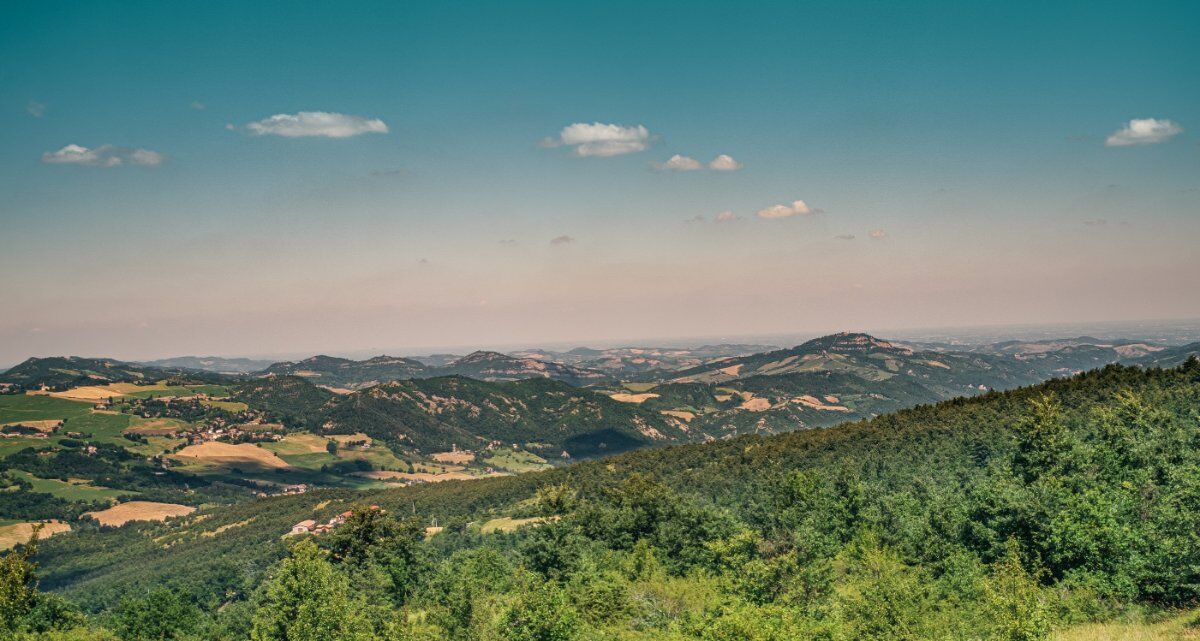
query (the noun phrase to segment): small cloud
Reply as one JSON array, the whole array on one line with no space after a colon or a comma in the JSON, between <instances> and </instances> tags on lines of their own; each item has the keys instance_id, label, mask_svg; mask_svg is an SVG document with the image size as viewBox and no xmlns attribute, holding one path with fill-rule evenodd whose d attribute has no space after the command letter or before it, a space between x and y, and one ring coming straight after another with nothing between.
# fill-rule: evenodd
<instances>
[{"instance_id":1,"label":"small cloud","mask_svg":"<svg viewBox=\"0 0 1200 641\"><path fill-rule=\"evenodd\" d=\"M573 147L573 154L579 157L608 157L643 151L648 148L650 141L650 132L643 125L627 126L595 122L590 124L584 123L574 123L563 128L557 138L546 138L539 145L543 147L550 148L565 146Z\"/></svg>"},{"instance_id":2,"label":"small cloud","mask_svg":"<svg viewBox=\"0 0 1200 641\"><path fill-rule=\"evenodd\" d=\"M425 265L429 264L429 263L428 259L424 258L420 258L418 261L419 264Z\"/></svg>"},{"instance_id":3,"label":"small cloud","mask_svg":"<svg viewBox=\"0 0 1200 641\"><path fill-rule=\"evenodd\" d=\"M742 169L744 165L734 159L730 156L725 154L721 154L709 162L708 166L711 170L718 171L736 171Z\"/></svg>"},{"instance_id":4,"label":"small cloud","mask_svg":"<svg viewBox=\"0 0 1200 641\"><path fill-rule=\"evenodd\" d=\"M884 230L880 229L876 229L869 232L869 237L876 240L886 238L887 234Z\"/></svg>"},{"instance_id":5,"label":"small cloud","mask_svg":"<svg viewBox=\"0 0 1200 641\"><path fill-rule=\"evenodd\" d=\"M57 151L44 153L41 158L42 163L102 167L115 167L129 164L138 166L155 167L165 162L166 157L161 153L145 149L132 149L106 145L91 149L78 145L70 144Z\"/></svg>"},{"instance_id":6,"label":"small cloud","mask_svg":"<svg viewBox=\"0 0 1200 641\"><path fill-rule=\"evenodd\" d=\"M715 216L714 220L719 223L736 221L740 219L734 212L728 210L719 213Z\"/></svg>"},{"instance_id":7,"label":"small cloud","mask_svg":"<svg viewBox=\"0 0 1200 641\"><path fill-rule=\"evenodd\" d=\"M845 241L854 240L856 236L853 234L841 234L833 237L836 239Z\"/></svg>"},{"instance_id":8,"label":"small cloud","mask_svg":"<svg viewBox=\"0 0 1200 641\"><path fill-rule=\"evenodd\" d=\"M798 200L788 205L776 205L758 211L756 214L759 218L768 219L773 219L786 218L801 215L806 216L819 212L811 208L802 200Z\"/></svg>"},{"instance_id":9,"label":"small cloud","mask_svg":"<svg viewBox=\"0 0 1200 641\"><path fill-rule=\"evenodd\" d=\"M236 131L237 127L235 124L231 123L225 123L227 124L223 127L228 131Z\"/></svg>"},{"instance_id":10,"label":"small cloud","mask_svg":"<svg viewBox=\"0 0 1200 641\"><path fill-rule=\"evenodd\" d=\"M190 109L198 111L202 111L206 109L206 105L203 103L198 101L194 101L190 103Z\"/></svg>"},{"instance_id":11,"label":"small cloud","mask_svg":"<svg viewBox=\"0 0 1200 641\"><path fill-rule=\"evenodd\" d=\"M1087 226L1103 226L1108 224L1108 221L1105 219L1089 219L1083 221L1083 224Z\"/></svg>"},{"instance_id":12,"label":"small cloud","mask_svg":"<svg viewBox=\"0 0 1200 641\"><path fill-rule=\"evenodd\" d=\"M518 244L518 241L515 239L501 239L498 243L503 246L514 246Z\"/></svg>"},{"instance_id":13,"label":"small cloud","mask_svg":"<svg viewBox=\"0 0 1200 641\"><path fill-rule=\"evenodd\" d=\"M704 223L707 219L703 215L697 214L691 218L685 219L685 223Z\"/></svg>"},{"instance_id":14,"label":"small cloud","mask_svg":"<svg viewBox=\"0 0 1200 641\"><path fill-rule=\"evenodd\" d=\"M1176 123L1167 119L1161 119L1149 118L1145 119L1132 119L1120 129L1109 135L1104 144L1109 147L1135 146L1162 143L1181 133L1183 129Z\"/></svg>"},{"instance_id":15,"label":"small cloud","mask_svg":"<svg viewBox=\"0 0 1200 641\"><path fill-rule=\"evenodd\" d=\"M40 118L44 116L47 107L42 103L32 100L27 103L26 110L27 114L36 118Z\"/></svg>"},{"instance_id":16,"label":"small cloud","mask_svg":"<svg viewBox=\"0 0 1200 641\"><path fill-rule=\"evenodd\" d=\"M704 166L698 161L689 157L676 154L663 163L651 163L654 168L661 171L672 171L679 172L700 170Z\"/></svg>"},{"instance_id":17,"label":"small cloud","mask_svg":"<svg viewBox=\"0 0 1200 641\"><path fill-rule=\"evenodd\" d=\"M346 138L366 134L387 134L390 128L381 120L359 116L327 112L299 112L295 114L276 114L255 122L248 123L245 128L255 136L272 135L292 138L297 137L309 137Z\"/></svg>"},{"instance_id":18,"label":"small cloud","mask_svg":"<svg viewBox=\"0 0 1200 641\"><path fill-rule=\"evenodd\" d=\"M576 242L574 238L568 235L561 235L551 239L549 242L552 245L563 245L572 243Z\"/></svg>"}]
</instances>

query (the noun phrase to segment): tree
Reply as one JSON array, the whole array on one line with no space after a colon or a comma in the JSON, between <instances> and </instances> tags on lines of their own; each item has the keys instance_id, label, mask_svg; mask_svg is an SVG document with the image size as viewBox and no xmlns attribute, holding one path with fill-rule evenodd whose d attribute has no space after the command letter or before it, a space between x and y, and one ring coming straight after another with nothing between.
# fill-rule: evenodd
<instances>
[{"instance_id":1,"label":"tree","mask_svg":"<svg viewBox=\"0 0 1200 641\"><path fill-rule=\"evenodd\" d=\"M292 548L290 556L281 562L274 576L269 581L252 619L251 637L252 641L367 641L372 638L370 627L361 613L361 604L351 596L349 580L324 559L316 545L306 539Z\"/></svg>"},{"instance_id":2,"label":"tree","mask_svg":"<svg viewBox=\"0 0 1200 641\"><path fill-rule=\"evenodd\" d=\"M84 618L73 605L60 597L41 593L37 588L36 564L32 560L37 552L37 538L41 527L36 525L29 542L17 550L12 551L0 559L0 631L12 633L21 631L36 632L69 629L82 624Z\"/></svg>"},{"instance_id":3,"label":"tree","mask_svg":"<svg viewBox=\"0 0 1200 641\"><path fill-rule=\"evenodd\" d=\"M176 592L163 588L158 588L151 592L145 598L125 599L118 605L115 618L117 631L124 641L167 641L185 638L196 631L200 617L200 611L194 605Z\"/></svg>"},{"instance_id":4,"label":"tree","mask_svg":"<svg viewBox=\"0 0 1200 641\"><path fill-rule=\"evenodd\" d=\"M516 598L507 610L503 618L500 632L505 641L568 641L575 638L579 631L578 618L562 590L552 583L545 583L535 587L527 584L520 587Z\"/></svg>"},{"instance_id":5,"label":"tree","mask_svg":"<svg viewBox=\"0 0 1200 641\"><path fill-rule=\"evenodd\" d=\"M376 507L356 506L343 524L326 537L323 545L330 551L330 559L335 563L346 565L351 571L376 570L384 574L393 598L399 605L405 601L418 571L417 548L423 539L424 529L417 519L401 520Z\"/></svg>"},{"instance_id":6,"label":"tree","mask_svg":"<svg viewBox=\"0 0 1200 641\"><path fill-rule=\"evenodd\" d=\"M25 619L37 604L38 597L36 571L36 564L32 561L37 549L38 528L35 528L29 542L19 549L8 553L0 561L0 630L11 632L15 632L25 627Z\"/></svg>"}]
</instances>

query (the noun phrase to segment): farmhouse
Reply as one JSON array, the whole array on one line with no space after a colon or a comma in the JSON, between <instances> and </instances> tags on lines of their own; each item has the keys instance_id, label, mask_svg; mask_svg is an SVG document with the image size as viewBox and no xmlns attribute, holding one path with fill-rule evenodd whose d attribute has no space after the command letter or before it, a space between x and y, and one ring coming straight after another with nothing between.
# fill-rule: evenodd
<instances>
[{"instance_id":1,"label":"farmhouse","mask_svg":"<svg viewBox=\"0 0 1200 641\"><path fill-rule=\"evenodd\" d=\"M291 534L296 535L310 532L316 524L316 521L312 519L306 519L294 525L291 530Z\"/></svg>"},{"instance_id":2,"label":"farmhouse","mask_svg":"<svg viewBox=\"0 0 1200 641\"><path fill-rule=\"evenodd\" d=\"M314 519L307 519L296 524L292 528L289 535L311 534L318 536L329 532L346 522L346 520L352 516L353 511L346 511L329 519L327 523L318 524ZM368 509L372 511L386 512L377 505L371 505Z\"/></svg>"}]
</instances>

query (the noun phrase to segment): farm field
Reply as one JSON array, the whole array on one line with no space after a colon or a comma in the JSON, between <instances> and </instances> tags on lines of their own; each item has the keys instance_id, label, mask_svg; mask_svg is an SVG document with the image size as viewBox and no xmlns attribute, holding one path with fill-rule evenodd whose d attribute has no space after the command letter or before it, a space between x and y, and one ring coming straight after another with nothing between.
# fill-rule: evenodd
<instances>
[{"instance_id":1,"label":"farm field","mask_svg":"<svg viewBox=\"0 0 1200 641\"><path fill-rule=\"evenodd\" d=\"M10 438L0 438L0 460L19 451L27 448L44 449L50 448L54 446L53 442L46 439L38 439L23 437L14 437Z\"/></svg>"},{"instance_id":2,"label":"farm field","mask_svg":"<svg viewBox=\"0 0 1200 641\"><path fill-rule=\"evenodd\" d=\"M84 513L98 520L102 525L118 527L132 521L162 521L172 517L183 516L194 512L196 508L177 504L142 501L129 501L101 511Z\"/></svg>"},{"instance_id":3,"label":"farm field","mask_svg":"<svg viewBox=\"0 0 1200 641\"><path fill-rule=\"evenodd\" d=\"M28 542L36 525L41 525L38 536L39 541L60 533L67 532L71 529L69 525L57 520L52 520L44 523L26 522L12 522L0 521L0 550L7 550L17 545Z\"/></svg>"},{"instance_id":4,"label":"farm field","mask_svg":"<svg viewBox=\"0 0 1200 641\"><path fill-rule=\"evenodd\" d=\"M57 479L44 479L33 475L21 470L10 470L11 474L32 484L34 492L45 493L70 501L96 501L115 500L120 496L132 495L138 493L127 490L117 490L93 485L85 480L62 481Z\"/></svg>"},{"instance_id":5,"label":"farm field","mask_svg":"<svg viewBox=\"0 0 1200 641\"><path fill-rule=\"evenodd\" d=\"M201 393L216 397L228 396L229 389L220 385L170 385L161 381L150 385L139 385L132 383L115 383L93 386L82 386L59 392L53 392L48 395L56 398L76 400L94 403L112 398L128 397L146 399L166 396L179 397L191 396Z\"/></svg>"},{"instance_id":6,"label":"farm field","mask_svg":"<svg viewBox=\"0 0 1200 641\"><path fill-rule=\"evenodd\" d=\"M238 468L279 469L288 468L289 464L270 450L251 444L233 444L217 442L208 442L200 444L188 446L171 455L171 459L180 462L183 468L193 471L218 470Z\"/></svg>"},{"instance_id":7,"label":"farm field","mask_svg":"<svg viewBox=\"0 0 1200 641\"><path fill-rule=\"evenodd\" d=\"M90 403L36 394L10 394L0 396L0 425L24 421L33 421L67 419L88 414L91 410Z\"/></svg>"},{"instance_id":8,"label":"farm field","mask_svg":"<svg viewBox=\"0 0 1200 641\"><path fill-rule=\"evenodd\" d=\"M545 519L541 517L521 518L502 517L487 521L480 525L480 532L483 534L490 534L498 532L512 532L522 527L532 525L543 523Z\"/></svg>"}]
</instances>

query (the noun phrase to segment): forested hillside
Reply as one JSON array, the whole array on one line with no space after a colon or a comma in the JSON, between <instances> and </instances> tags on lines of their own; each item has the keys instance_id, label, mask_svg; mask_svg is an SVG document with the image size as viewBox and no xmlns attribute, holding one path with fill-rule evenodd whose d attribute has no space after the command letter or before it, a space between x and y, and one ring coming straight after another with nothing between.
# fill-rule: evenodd
<instances>
[{"instance_id":1,"label":"forested hillside","mask_svg":"<svg viewBox=\"0 0 1200 641\"><path fill-rule=\"evenodd\" d=\"M833 429L639 451L536 474L363 493L341 490L257 501L168 521L63 535L41 543L42 585L97 613L89 620L133 640L146 627L168 627L172 638L241 639L1045 639L1056 627L1115 617L1132 609L1192 604L1200 595L1200 365L1195 359L1172 371L1114 366L1027 388L928 405ZM354 516L330 534L281 538L297 520L328 518L354 505ZM40 596L8 618L10 626L76 625L73 615L34 616Z\"/></svg>"}]
</instances>

